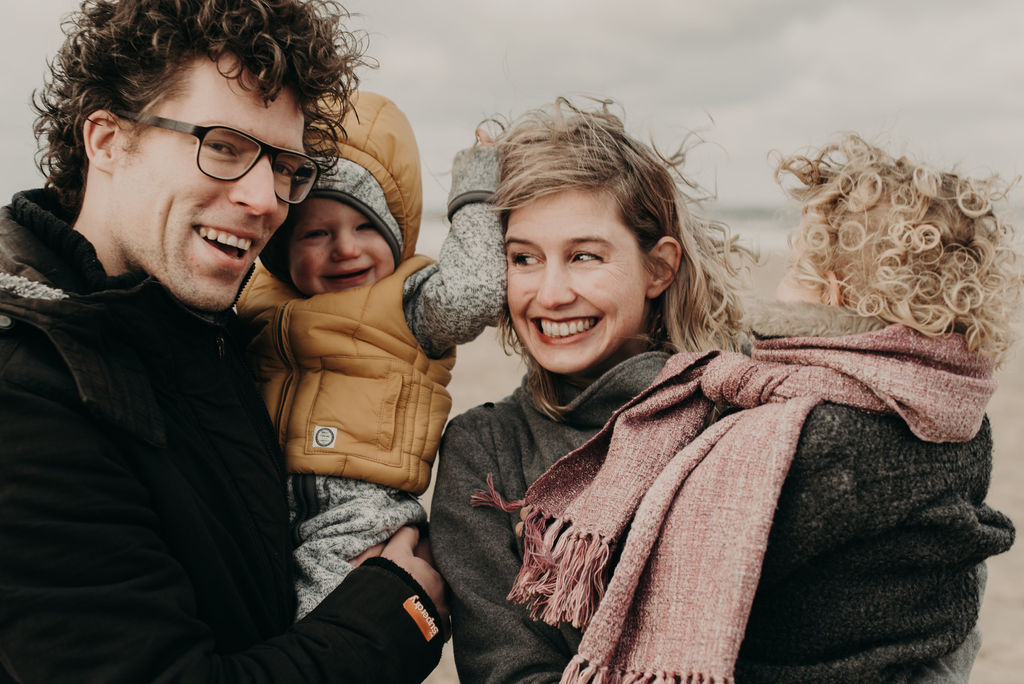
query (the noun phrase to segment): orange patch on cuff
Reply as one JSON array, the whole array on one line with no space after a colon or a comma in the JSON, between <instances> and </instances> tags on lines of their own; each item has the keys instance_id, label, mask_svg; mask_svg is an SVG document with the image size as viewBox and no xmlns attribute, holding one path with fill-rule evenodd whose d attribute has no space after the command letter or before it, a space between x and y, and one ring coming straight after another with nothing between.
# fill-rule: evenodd
<instances>
[{"instance_id":1,"label":"orange patch on cuff","mask_svg":"<svg viewBox=\"0 0 1024 684\"><path fill-rule=\"evenodd\" d=\"M403 603L403 607L416 624L426 641L430 641L439 634L439 629L434 619L420 601L418 595L413 595Z\"/></svg>"}]
</instances>

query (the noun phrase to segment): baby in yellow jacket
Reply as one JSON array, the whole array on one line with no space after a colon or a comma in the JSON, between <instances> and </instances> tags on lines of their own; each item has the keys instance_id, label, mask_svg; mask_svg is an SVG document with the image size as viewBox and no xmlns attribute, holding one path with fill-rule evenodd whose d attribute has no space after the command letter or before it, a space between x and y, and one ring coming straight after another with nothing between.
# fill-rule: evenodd
<instances>
[{"instance_id":1,"label":"baby in yellow jacket","mask_svg":"<svg viewBox=\"0 0 1024 684\"><path fill-rule=\"evenodd\" d=\"M473 340L487 325L495 325L504 302L504 251L501 233L483 201L493 189L494 148L474 147L457 156L449 205L450 231L437 262L415 253L422 209L419 154L409 121L392 101L365 91L354 96L352 110L342 121L348 138L337 147L337 167L319 181L307 200L295 208L261 255L261 263L237 303L238 314L256 329L249 351L254 371L286 456L300 619L342 580L364 553L407 524L423 524L426 516L416 496L424 491L452 401L446 389L455 358L455 345Z\"/></svg>"}]
</instances>

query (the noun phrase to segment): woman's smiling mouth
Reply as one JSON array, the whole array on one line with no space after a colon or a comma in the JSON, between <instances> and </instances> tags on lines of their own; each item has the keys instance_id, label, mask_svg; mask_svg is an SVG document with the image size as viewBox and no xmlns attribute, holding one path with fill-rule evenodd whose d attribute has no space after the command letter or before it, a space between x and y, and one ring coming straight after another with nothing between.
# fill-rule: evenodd
<instances>
[{"instance_id":1,"label":"woman's smiling mouth","mask_svg":"<svg viewBox=\"0 0 1024 684\"><path fill-rule=\"evenodd\" d=\"M546 319L537 319L538 326L541 333L547 337L556 338L562 338L578 334L586 331L592 328L599 320L595 317L589 317L563 321L554 321Z\"/></svg>"}]
</instances>

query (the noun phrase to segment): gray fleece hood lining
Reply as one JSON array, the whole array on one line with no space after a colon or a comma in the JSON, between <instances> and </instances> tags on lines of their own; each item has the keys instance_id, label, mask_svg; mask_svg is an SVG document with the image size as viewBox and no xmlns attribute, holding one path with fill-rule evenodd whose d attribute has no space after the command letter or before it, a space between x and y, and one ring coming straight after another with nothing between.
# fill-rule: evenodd
<instances>
[{"instance_id":1,"label":"gray fleece hood lining","mask_svg":"<svg viewBox=\"0 0 1024 684\"><path fill-rule=\"evenodd\" d=\"M0 291L22 298L54 301L67 299L68 295L63 291L24 277L2 272L0 272Z\"/></svg>"}]
</instances>

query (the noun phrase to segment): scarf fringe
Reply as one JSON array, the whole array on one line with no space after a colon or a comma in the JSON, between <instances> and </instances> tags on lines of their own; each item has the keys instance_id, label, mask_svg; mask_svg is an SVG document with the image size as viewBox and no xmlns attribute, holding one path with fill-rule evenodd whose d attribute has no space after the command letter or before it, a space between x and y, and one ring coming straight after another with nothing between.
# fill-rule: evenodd
<instances>
[{"instance_id":1,"label":"scarf fringe","mask_svg":"<svg viewBox=\"0 0 1024 684\"><path fill-rule=\"evenodd\" d=\"M566 622L581 630L589 624L606 589L608 566L612 551L612 542L606 535L576 532L569 521L549 516L536 507L523 521L524 561L507 599L527 608L532 618L554 626ZM510 514L524 508L524 500L507 501L495 490L492 473L486 476L487 490L476 490L471 497L470 504L475 507L493 507Z\"/></svg>"},{"instance_id":2,"label":"scarf fringe","mask_svg":"<svg viewBox=\"0 0 1024 684\"><path fill-rule=\"evenodd\" d=\"M476 490L471 496L470 501L470 505L474 507L493 507L508 513L512 513L521 509L524 504L523 500L507 501L495 490L492 473L488 473L486 480L488 491Z\"/></svg>"},{"instance_id":3,"label":"scarf fringe","mask_svg":"<svg viewBox=\"0 0 1024 684\"><path fill-rule=\"evenodd\" d=\"M563 673L560 684L734 684L734 677L730 675L711 675L694 672L683 674L676 674L659 671L652 672L648 671L623 670L591 664L582 656L578 654L573 657Z\"/></svg>"},{"instance_id":4,"label":"scarf fringe","mask_svg":"<svg viewBox=\"0 0 1024 684\"><path fill-rule=\"evenodd\" d=\"M534 509L524 522L524 562L507 598L513 602L522 604L530 611L531 617L552 625L568 622L578 629L585 629L596 611L607 585L607 572L612 552L612 542L606 535L577 532L568 520L548 517L542 510Z\"/></svg>"}]
</instances>

